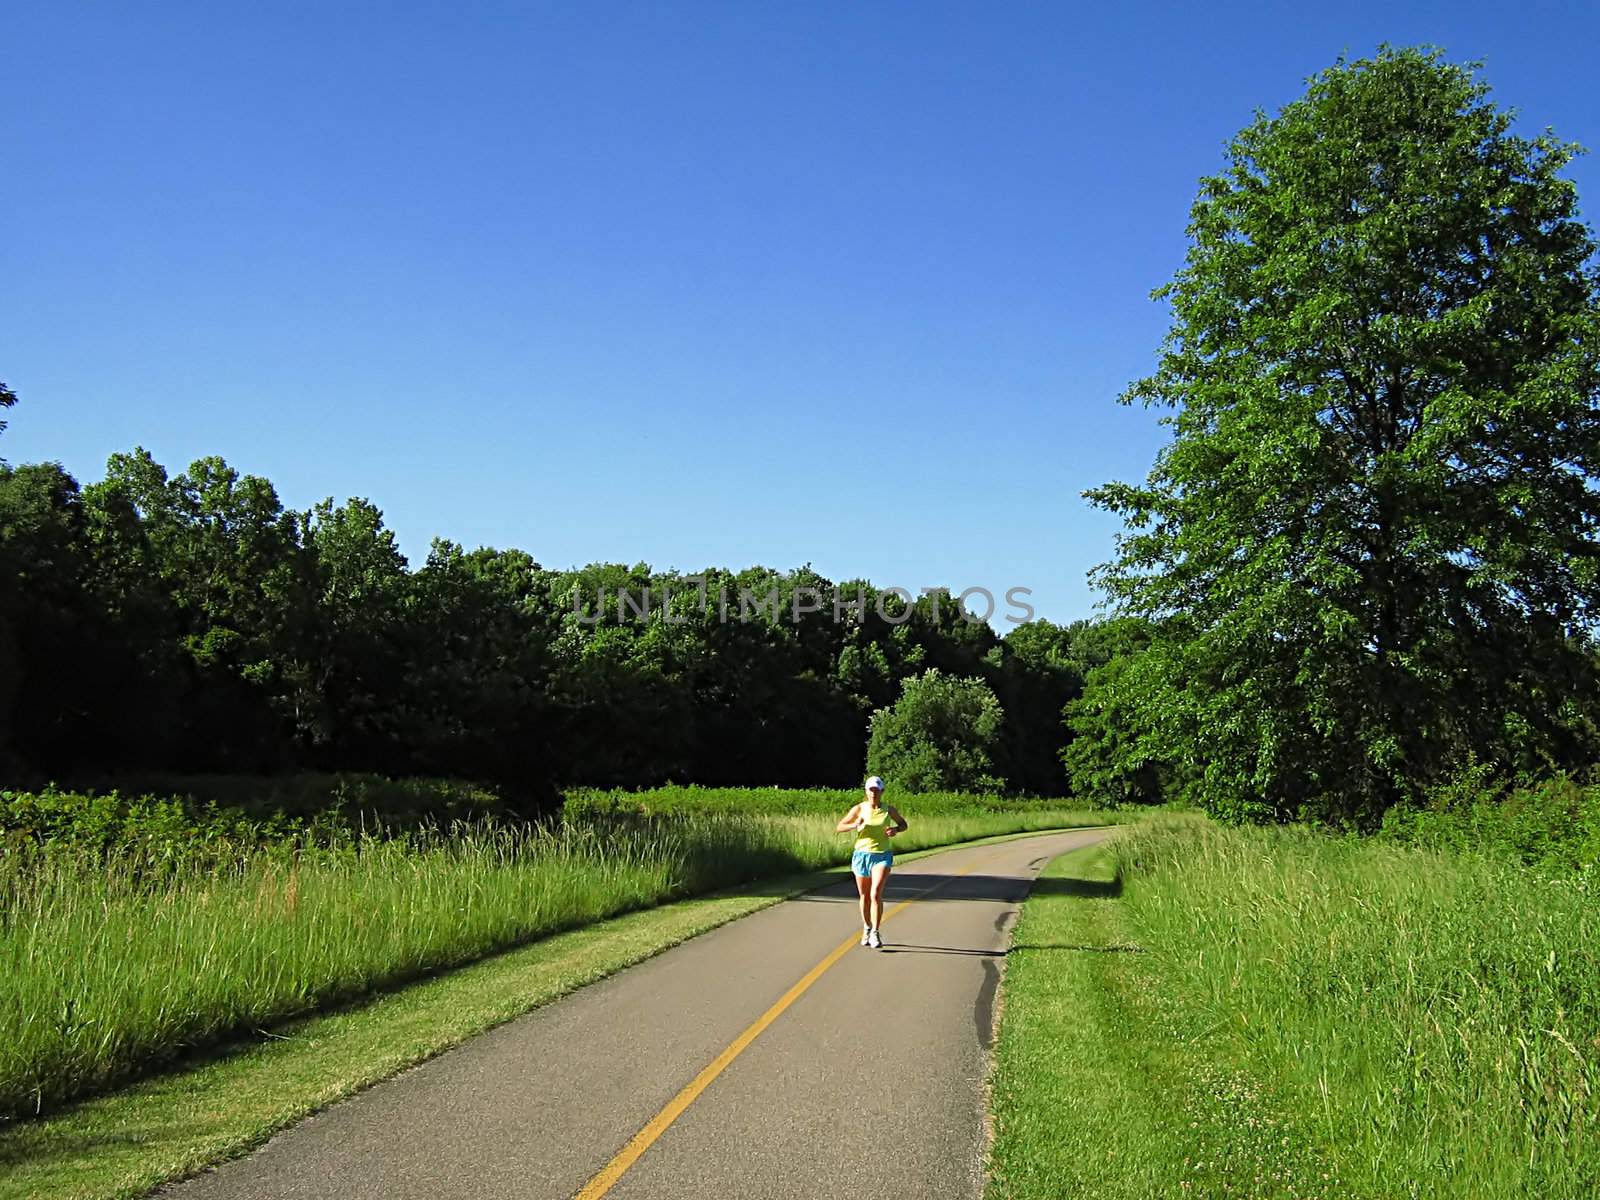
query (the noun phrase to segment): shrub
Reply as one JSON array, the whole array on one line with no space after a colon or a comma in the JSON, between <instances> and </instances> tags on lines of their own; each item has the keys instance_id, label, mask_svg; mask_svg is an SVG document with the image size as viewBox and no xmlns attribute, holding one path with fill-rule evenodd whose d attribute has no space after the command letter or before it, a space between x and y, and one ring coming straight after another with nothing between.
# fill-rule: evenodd
<instances>
[{"instance_id":1,"label":"shrub","mask_svg":"<svg viewBox=\"0 0 1600 1200\"><path fill-rule=\"evenodd\" d=\"M935 668L903 682L901 697L892 708L880 709L872 715L867 769L910 792L953 791L1001 791L1006 785L993 766L1004 714L994 694L981 679L946 676Z\"/></svg>"},{"instance_id":2,"label":"shrub","mask_svg":"<svg viewBox=\"0 0 1600 1200\"><path fill-rule=\"evenodd\" d=\"M1421 805L1396 807L1386 814L1380 833L1383 838L1436 850L1506 857L1549 874L1567 874L1600 868L1600 785L1584 784L1564 774L1515 786L1498 777L1490 766L1472 761L1446 783L1430 790Z\"/></svg>"}]
</instances>

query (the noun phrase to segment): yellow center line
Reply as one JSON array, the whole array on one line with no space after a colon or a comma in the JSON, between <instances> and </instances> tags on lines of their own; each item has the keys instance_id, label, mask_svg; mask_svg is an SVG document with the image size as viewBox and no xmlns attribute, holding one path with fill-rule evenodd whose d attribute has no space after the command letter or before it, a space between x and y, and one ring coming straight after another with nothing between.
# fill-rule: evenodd
<instances>
[{"instance_id":1,"label":"yellow center line","mask_svg":"<svg viewBox=\"0 0 1600 1200\"><path fill-rule=\"evenodd\" d=\"M809 971L763 1014L745 1030L686 1086L618 1152L616 1156L578 1192L575 1200L600 1200L637 1160L724 1070L771 1024L829 969L859 943L859 937L851 936ZM885 922L917 900L943 887L954 879L972 872L984 862L985 858L947 877L939 883L914 894L887 911L881 919Z\"/></svg>"}]
</instances>

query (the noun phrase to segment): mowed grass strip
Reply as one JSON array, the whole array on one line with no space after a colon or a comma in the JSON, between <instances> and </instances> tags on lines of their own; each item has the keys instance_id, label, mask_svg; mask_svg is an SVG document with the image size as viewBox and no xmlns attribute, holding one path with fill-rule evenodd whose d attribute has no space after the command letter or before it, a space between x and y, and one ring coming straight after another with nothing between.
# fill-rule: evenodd
<instances>
[{"instance_id":1,"label":"mowed grass strip","mask_svg":"<svg viewBox=\"0 0 1600 1200\"><path fill-rule=\"evenodd\" d=\"M1165 977L1166 965L1159 951L1135 942L1115 866L1115 849L1107 844L1063 855L1046 868L1024 906L1008 958L990 1094L993 1131L987 1200L1146 1199L1157 1196L1302 1197L1346 1195L1275 1099L1240 1066L1228 1043L1206 1027L1203 1014L1177 1001Z\"/></svg>"},{"instance_id":2,"label":"mowed grass strip","mask_svg":"<svg viewBox=\"0 0 1600 1200\"><path fill-rule=\"evenodd\" d=\"M679 902L587 925L390 992L355 1007L276 1025L251 1041L218 1048L211 1058L40 1118L0 1125L0 1198L51 1200L133 1197L262 1143L271 1133L320 1108L520 1014L719 925L843 876L842 867L742 886L729 892ZM1026 831L1097 824L1096 814L1036 813L1010 818L993 814L923 821L917 839L1007 837ZM903 862L934 850L901 853Z\"/></svg>"}]
</instances>

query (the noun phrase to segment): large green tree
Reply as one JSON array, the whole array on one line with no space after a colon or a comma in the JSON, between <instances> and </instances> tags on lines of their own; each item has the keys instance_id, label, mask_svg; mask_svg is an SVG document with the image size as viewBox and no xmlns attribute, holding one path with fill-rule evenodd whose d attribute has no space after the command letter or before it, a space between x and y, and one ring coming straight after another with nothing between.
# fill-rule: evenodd
<instances>
[{"instance_id":1,"label":"large green tree","mask_svg":"<svg viewBox=\"0 0 1600 1200\"><path fill-rule=\"evenodd\" d=\"M200 691L183 709L192 754L206 747L219 765L260 767L281 765L294 738L307 736L317 725L318 708L309 698L317 585L314 555L304 547L306 517L283 507L272 484L262 477L240 474L216 456L200 459L174 478L143 449L110 458L102 499L130 505L139 518L138 531L150 569L171 598L178 638Z\"/></svg>"},{"instance_id":2,"label":"large green tree","mask_svg":"<svg viewBox=\"0 0 1600 1200\"><path fill-rule=\"evenodd\" d=\"M1062 796L1068 783L1061 757L1067 738L1062 709L1082 693L1086 671L1081 651L1095 636L1096 624L1080 620L1064 627L1042 619L1017 625L987 656L987 675L1006 714L1001 762L1004 775L1016 790L1046 796Z\"/></svg>"},{"instance_id":3,"label":"large green tree","mask_svg":"<svg viewBox=\"0 0 1600 1200\"><path fill-rule=\"evenodd\" d=\"M551 751L547 716L552 630L551 610L539 603L547 572L525 551L481 548L468 552L454 542L435 538L423 568L413 577L406 621L410 649L402 724L416 763L425 773L490 779L516 792L519 803L535 803L549 781Z\"/></svg>"},{"instance_id":4,"label":"large green tree","mask_svg":"<svg viewBox=\"0 0 1600 1200\"><path fill-rule=\"evenodd\" d=\"M404 633L412 581L393 533L385 527L380 509L365 499L353 498L336 508L330 497L310 511L304 539L315 560L317 613L304 668L292 674L302 693L296 706L306 738L327 760L342 765L380 766L393 758L392 745L405 739L399 715L406 676Z\"/></svg>"},{"instance_id":5,"label":"large green tree","mask_svg":"<svg viewBox=\"0 0 1600 1200\"><path fill-rule=\"evenodd\" d=\"M1064 723L1070 737L1060 754L1074 797L1105 806L1160 802L1174 791L1174 766L1158 748L1163 745L1161 714L1145 710L1143 699L1152 692L1148 679L1162 663L1158 656L1146 653L1151 643L1151 629L1135 618L1100 622L1086 628L1076 645L1084 682L1080 693L1064 706Z\"/></svg>"},{"instance_id":6,"label":"large green tree","mask_svg":"<svg viewBox=\"0 0 1600 1200\"><path fill-rule=\"evenodd\" d=\"M1204 180L1192 210L1188 262L1164 290L1174 321L1157 369L1123 398L1171 408L1172 435L1144 485L1110 484L1087 495L1129 522L1116 559L1097 574L1124 612L1156 620L1163 634L1129 674L1139 682L1137 721L1157 752L1191 772L1198 798L1217 811L1252 817L1305 815L1364 822L1453 768L1469 748L1509 768L1570 763L1592 754L1596 679L1591 633L1596 612L1600 453L1600 298L1591 233L1576 217L1576 190L1560 173L1577 149L1548 136L1520 137L1473 72L1428 51L1383 49L1374 59L1340 63L1311 81L1306 96L1234 137L1224 171Z\"/></svg>"},{"instance_id":7,"label":"large green tree","mask_svg":"<svg viewBox=\"0 0 1600 1200\"><path fill-rule=\"evenodd\" d=\"M57 463L0 467L0 750L7 744L40 772L83 771L107 764L145 765L164 748L163 717L170 719L161 661L147 658L142 624L145 599L138 586L123 586L115 561L102 559L103 510L92 489L83 494L76 480Z\"/></svg>"}]
</instances>

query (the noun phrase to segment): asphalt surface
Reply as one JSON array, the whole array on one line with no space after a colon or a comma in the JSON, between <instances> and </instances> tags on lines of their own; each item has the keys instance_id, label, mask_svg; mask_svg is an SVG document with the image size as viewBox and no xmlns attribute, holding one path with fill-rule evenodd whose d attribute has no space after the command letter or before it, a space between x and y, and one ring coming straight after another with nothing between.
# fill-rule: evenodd
<instances>
[{"instance_id":1,"label":"asphalt surface","mask_svg":"<svg viewBox=\"0 0 1600 1200\"><path fill-rule=\"evenodd\" d=\"M1017 910L1039 868L1060 853L1101 840L1106 831L1080 831L951 851L909 863L891 875L886 910L933 887L885 922L881 951L853 946L771 1021L637 1158L606 1193L608 1200L653 1200L697 1196L795 1200L893 1195L944 1200L981 1195L984 1138L982 1089L1002 968ZM849 882L788 901L717 929L518 1019L299 1123L252 1154L158 1193L173 1200L264 1198L566 1200L576 1195L703 1070L861 926Z\"/></svg>"}]
</instances>

